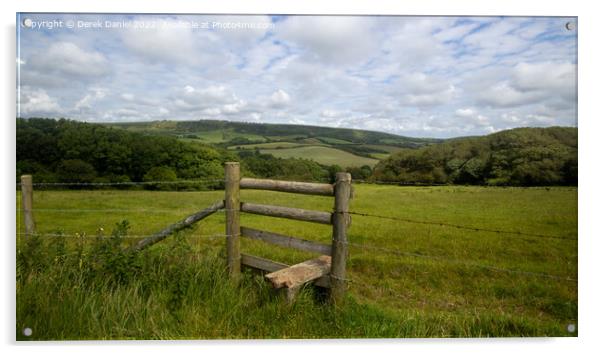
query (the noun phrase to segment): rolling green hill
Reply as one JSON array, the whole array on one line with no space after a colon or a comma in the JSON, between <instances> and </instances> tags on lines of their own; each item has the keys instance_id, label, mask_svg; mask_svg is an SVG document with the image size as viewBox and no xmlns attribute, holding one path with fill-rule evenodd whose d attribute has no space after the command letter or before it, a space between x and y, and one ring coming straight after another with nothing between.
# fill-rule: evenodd
<instances>
[{"instance_id":1,"label":"rolling green hill","mask_svg":"<svg viewBox=\"0 0 602 354\"><path fill-rule=\"evenodd\" d=\"M244 171L248 176L313 181L331 180L337 171L346 170L356 179L405 183L503 185L577 185L577 128L563 127L537 128L519 128L479 137L462 137L444 140L410 138L369 131L292 125L237 123L218 121L179 122L171 121L110 124L95 124L64 120L31 118L17 120L17 174L33 174L38 182L115 182L210 178L221 178L221 164L225 161L240 161Z\"/></svg>"},{"instance_id":2,"label":"rolling green hill","mask_svg":"<svg viewBox=\"0 0 602 354\"><path fill-rule=\"evenodd\" d=\"M329 147L321 146L304 146L299 147L280 149L260 149L261 153L274 155L276 157L289 158L293 157L311 159L323 165L338 165L344 168L351 167L360 167L366 165L372 167L377 164L380 160L354 155L345 151Z\"/></svg>"},{"instance_id":3,"label":"rolling green hill","mask_svg":"<svg viewBox=\"0 0 602 354\"><path fill-rule=\"evenodd\" d=\"M183 142L194 144L208 144L235 150L253 150L257 149L266 154L271 154L276 157L310 159L323 165L337 165L344 168L349 167L374 166L379 160L389 157L391 153L402 148L416 148L439 142L442 140L404 137L386 133L353 129L299 125L246 123L209 120L197 121L163 121L132 123L112 123L107 125L118 129L150 135L163 135L176 137Z\"/></svg>"},{"instance_id":4,"label":"rolling green hill","mask_svg":"<svg viewBox=\"0 0 602 354\"><path fill-rule=\"evenodd\" d=\"M427 146L417 149L402 149L377 165L371 178L378 180L405 182L503 185L577 185L577 128L563 127L550 127L548 128L519 128L498 132L487 136L450 139L440 144Z\"/></svg>"},{"instance_id":5,"label":"rolling green hill","mask_svg":"<svg viewBox=\"0 0 602 354\"><path fill-rule=\"evenodd\" d=\"M200 120L196 121L164 121L125 123L111 123L107 125L119 128L146 133L171 135L196 138L208 143L225 143L229 145L238 145L242 143L231 140L242 140L247 139L252 142L289 141L298 141L309 138L314 138L327 144L379 144L406 147L417 147L441 141L437 139L412 138L379 132L354 129L325 127L302 125L236 122L212 120Z\"/></svg>"}]
</instances>

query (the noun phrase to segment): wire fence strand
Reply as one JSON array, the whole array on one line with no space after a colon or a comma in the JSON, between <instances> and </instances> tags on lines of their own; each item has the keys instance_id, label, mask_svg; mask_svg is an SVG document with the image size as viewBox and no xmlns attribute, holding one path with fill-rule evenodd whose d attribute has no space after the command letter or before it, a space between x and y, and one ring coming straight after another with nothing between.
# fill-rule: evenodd
<instances>
[{"instance_id":1,"label":"wire fence strand","mask_svg":"<svg viewBox=\"0 0 602 354\"><path fill-rule=\"evenodd\" d=\"M564 236L530 233L521 231L503 230L476 227L449 223L436 221L413 220L413 219L385 216L368 213L350 211L347 213L354 215L377 218L409 223L429 225L440 226L461 229L473 231L494 233L499 234L509 234L532 237L577 241L577 238Z\"/></svg>"},{"instance_id":2,"label":"wire fence strand","mask_svg":"<svg viewBox=\"0 0 602 354\"><path fill-rule=\"evenodd\" d=\"M107 239L113 236L109 234L105 235L91 234L86 234L85 232L79 233L37 233L33 235L44 237L67 238L76 238L80 239L93 240L98 238ZM186 238L224 238L229 236L225 234L192 234L184 236ZM118 236L121 238L130 239L137 239L150 237L155 235L147 234L142 235L124 235ZM19 232L18 235L26 235L26 233Z\"/></svg>"},{"instance_id":3,"label":"wire fence strand","mask_svg":"<svg viewBox=\"0 0 602 354\"><path fill-rule=\"evenodd\" d=\"M70 213L155 213L174 214L193 213L199 210L193 209L137 209L133 208L127 209L112 208L102 209L72 209L50 208L36 208L30 210L34 211L43 212ZM224 212L224 209L214 211L217 212Z\"/></svg>"},{"instance_id":4,"label":"wire fence strand","mask_svg":"<svg viewBox=\"0 0 602 354\"><path fill-rule=\"evenodd\" d=\"M436 256L383 247L369 245L361 243L346 242L350 247L381 252L401 257L411 257L427 259L439 262L477 268L485 269L490 271L552 279L562 281L577 282L577 279L548 273L528 271L519 269L502 267L474 262L469 262L443 256ZM576 241L577 237L572 237L525 232L521 231L503 230L470 226L444 222L419 220L354 211L348 213L354 215L388 220L400 222L447 227L480 232L485 232L502 235L510 235ZM90 213L127 213L131 212L146 213L169 213L169 214L194 212L194 210L174 209L128 208L104 208L80 209L58 208L40 208L32 210L37 212L77 213L81 212ZM79 183L34 183L33 186L130 186L137 185L170 184L211 183L219 182L223 183L224 179L207 179L203 180L161 181L126 182L101 182ZM108 238L112 235L97 235L74 232L68 233L58 232L52 233L37 233L38 236L62 238L76 238L82 240L93 240L99 238ZM187 238L225 238L229 235L215 233L217 234L194 234L183 236ZM131 239L139 239L153 236L151 233L142 235L125 235L119 237ZM19 237L26 234L20 230L19 213L17 213L19 228L17 233ZM378 181L359 181L354 182L379 184ZM381 184L393 184L400 185L400 182L385 182ZM356 282L351 278L340 279L350 282ZM218 211L223 213L227 209L222 209Z\"/></svg>"},{"instance_id":5,"label":"wire fence strand","mask_svg":"<svg viewBox=\"0 0 602 354\"><path fill-rule=\"evenodd\" d=\"M32 183L32 186L100 186L124 186L147 185L169 185L188 184L215 183L224 182L224 179L194 179L192 180L162 181L135 181L113 182L42 182ZM21 186L21 182L17 182L16 186Z\"/></svg>"}]
</instances>

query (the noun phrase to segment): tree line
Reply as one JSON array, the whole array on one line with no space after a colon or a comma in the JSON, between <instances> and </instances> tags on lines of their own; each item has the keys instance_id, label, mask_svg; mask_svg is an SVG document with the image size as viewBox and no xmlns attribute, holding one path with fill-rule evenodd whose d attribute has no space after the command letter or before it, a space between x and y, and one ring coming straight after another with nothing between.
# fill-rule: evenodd
<instances>
[{"instance_id":1,"label":"tree line","mask_svg":"<svg viewBox=\"0 0 602 354\"><path fill-rule=\"evenodd\" d=\"M578 170L577 141L577 128L558 127L548 128L519 128L503 131L486 136L454 139L413 150L405 149L380 162L374 169L370 179L375 180L409 183L474 184L478 185L523 186L558 185L577 185Z\"/></svg>"},{"instance_id":2,"label":"tree line","mask_svg":"<svg viewBox=\"0 0 602 354\"><path fill-rule=\"evenodd\" d=\"M232 151L220 146L211 146L196 142L185 142L168 135L161 136L129 131L108 126L61 119L32 118L17 120L16 139L17 147L17 180L24 174L32 174L35 182L87 184L117 183L119 188L134 188L127 182L148 182L143 186L148 189L177 190L222 188L223 163L227 161L240 161L243 175L251 177L320 182L333 182L336 173L345 170L338 165L324 166L312 160L295 158L278 158L271 155L249 150ZM418 148L401 150L382 161L373 169L369 166L345 168L355 180L381 181L405 183L535 186L540 185L576 185L578 168L577 159L577 128L552 127L548 128L518 128L480 137L458 138ZM158 182L178 182L173 184L153 183Z\"/></svg>"},{"instance_id":3,"label":"tree line","mask_svg":"<svg viewBox=\"0 0 602 354\"><path fill-rule=\"evenodd\" d=\"M137 188L128 182L146 182L143 188L166 190L210 189L222 187L224 175L223 163L227 161L240 161L243 175L252 177L307 181L328 181L340 169L323 166L311 160L291 158L279 158L257 152L236 153L223 148L196 143L183 142L172 136L159 136L133 132L101 125L62 119L31 118L17 120L16 138L17 162L16 170L17 182L22 174L32 174L36 183L57 183L84 184L70 188L89 187L93 185L115 184L120 188ZM152 182L178 182L173 184Z\"/></svg>"}]
</instances>

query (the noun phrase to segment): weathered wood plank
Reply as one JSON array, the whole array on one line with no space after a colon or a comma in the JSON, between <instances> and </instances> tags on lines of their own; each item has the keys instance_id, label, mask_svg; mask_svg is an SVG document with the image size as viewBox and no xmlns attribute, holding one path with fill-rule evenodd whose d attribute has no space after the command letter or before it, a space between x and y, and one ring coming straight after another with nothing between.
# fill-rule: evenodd
<instances>
[{"instance_id":1,"label":"weathered wood plank","mask_svg":"<svg viewBox=\"0 0 602 354\"><path fill-rule=\"evenodd\" d=\"M278 206L249 203L241 203L240 210L244 212L261 215L268 216L292 219L296 220L312 222L324 224L331 224L332 217L331 213L326 212Z\"/></svg>"},{"instance_id":2,"label":"weathered wood plank","mask_svg":"<svg viewBox=\"0 0 602 354\"><path fill-rule=\"evenodd\" d=\"M22 202L22 206L25 228L25 236L27 237L35 233L35 223L33 213L33 192L32 175L22 175L21 178Z\"/></svg>"},{"instance_id":3,"label":"weathered wood plank","mask_svg":"<svg viewBox=\"0 0 602 354\"><path fill-rule=\"evenodd\" d=\"M170 225L164 229L138 242L132 249L138 251L150 246L164 239L174 232L181 230L203 219L219 210L224 208L224 201L218 201L209 207L189 216L182 220L174 224Z\"/></svg>"},{"instance_id":4,"label":"weathered wood plank","mask_svg":"<svg viewBox=\"0 0 602 354\"><path fill-rule=\"evenodd\" d=\"M327 256L320 256L320 257L310 260L270 273L265 276L272 284L274 288L295 288L300 286L303 284L319 278L326 275L330 272L331 264L331 257Z\"/></svg>"},{"instance_id":5,"label":"weathered wood plank","mask_svg":"<svg viewBox=\"0 0 602 354\"><path fill-rule=\"evenodd\" d=\"M259 240L269 243L284 247L287 247L304 251L319 253L321 254L330 256L332 247L328 245L293 237L256 229L245 227L241 227L241 236L249 238Z\"/></svg>"},{"instance_id":6,"label":"weathered wood plank","mask_svg":"<svg viewBox=\"0 0 602 354\"><path fill-rule=\"evenodd\" d=\"M334 196L334 190L333 185L329 184L287 181L264 179L242 178L240 182L240 187L244 189L256 189L278 191L284 192L317 195Z\"/></svg>"},{"instance_id":7,"label":"weathered wood plank","mask_svg":"<svg viewBox=\"0 0 602 354\"><path fill-rule=\"evenodd\" d=\"M270 273L289 267L289 265L282 263L251 255L241 253L241 261L242 265L263 271ZM314 285L329 289L330 285L330 279L328 275L325 275L315 281Z\"/></svg>"},{"instance_id":8,"label":"weathered wood plank","mask_svg":"<svg viewBox=\"0 0 602 354\"><path fill-rule=\"evenodd\" d=\"M350 220L348 212L349 208L349 201L351 194L351 177L350 173L340 172L336 174L335 193L335 211L333 215L333 242L332 267L330 275L331 281L331 301L336 304L342 302L347 285L345 280L346 276L346 262L348 250L347 243L347 228L350 223Z\"/></svg>"},{"instance_id":9,"label":"weathered wood plank","mask_svg":"<svg viewBox=\"0 0 602 354\"><path fill-rule=\"evenodd\" d=\"M241 264L257 269L264 271L270 272L274 272L288 267L288 265L283 263L277 262L263 258L247 254L241 253Z\"/></svg>"},{"instance_id":10,"label":"weathered wood plank","mask_svg":"<svg viewBox=\"0 0 602 354\"><path fill-rule=\"evenodd\" d=\"M226 210L227 260L228 269L231 277L236 280L240 274L240 182L240 166L238 162L227 162L225 165L225 208Z\"/></svg>"}]
</instances>

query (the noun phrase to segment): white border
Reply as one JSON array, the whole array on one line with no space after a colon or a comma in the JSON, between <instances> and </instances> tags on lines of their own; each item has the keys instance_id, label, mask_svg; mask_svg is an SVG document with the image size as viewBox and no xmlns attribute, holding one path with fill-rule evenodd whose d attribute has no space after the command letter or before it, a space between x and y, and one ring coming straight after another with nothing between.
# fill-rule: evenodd
<instances>
[{"instance_id":1,"label":"white border","mask_svg":"<svg viewBox=\"0 0 602 354\"><path fill-rule=\"evenodd\" d=\"M207 2L174 0L156 1L105 0L101 2L22 0L2 2L2 65L4 82L0 89L4 112L2 119L2 188L2 225L9 225L2 234L2 278L0 331L4 352L15 353L41 352L48 353L104 353L108 350L128 351L139 350L149 353L178 351L183 352L222 352L229 349L254 353L279 352L283 350L293 353L338 349L342 353L364 352L371 347L392 352L402 351L416 353L454 350L463 353L516 353L540 351L565 354L599 348L600 308L600 279L599 275L602 228L596 224L598 200L602 200L596 177L601 176L599 150L601 111L599 107L601 102L599 84L601 78L599 66L602 61L600 53L600 12L592 5L594 1L569 0L561 1L492 0L416 1L308 1L286 2L274 0L224 0ZM10 238L14 235L15 215L15 193L14 186L15 164L15 17L17 12L94 12L197 13L308 14L387 14L420 15L515 15L538 16L578 16L579 34L579 162L579 338L553 339L494 339L490 340L470 339L431 340L413 339L406 340L298 341L207 341L181 342L86 342L22 344L14 342L15 265L14 242Z\"/></svg>"}]
</instances>

